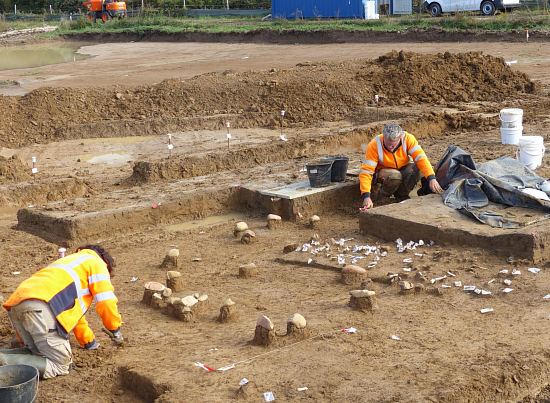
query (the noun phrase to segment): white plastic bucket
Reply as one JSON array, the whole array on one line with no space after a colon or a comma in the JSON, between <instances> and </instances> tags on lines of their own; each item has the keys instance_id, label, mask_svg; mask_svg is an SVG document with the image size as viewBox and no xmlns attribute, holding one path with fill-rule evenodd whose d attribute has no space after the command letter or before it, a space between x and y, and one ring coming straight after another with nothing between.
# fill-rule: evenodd
<instances>
[{"instance_id":1,"label":"white plastic bucket","mask_svg":"<svg viewBox=\"0 0 550 403\"><path fill-rule=\"evenodd\" d=\"M520 126L519 128L507 128L501 127L500 130L501 136L501 140L502 144L509 144L518 145L519 143L520 138L522 137L522 133L523 127Z\"/></svg>"},{"instance_id":2,"label":"white plastic bucket","mask_svg":"<svg viewBox=\"0 0 550 403\"><path fill-rule=\"evenodd\" d=\"M543 138L542 136L522 136L519 140L519 159L524 165L533 170L537 168L542 165L542 161L545 150Z\"/></svg>"},{"instance_id":3,"label":"white plastic bucket","mask_svg":"<svg viewBox=\"0 0 550 403\"><path fill-rule=\"evenodd\" d=\"M518 108L509 108L507 109L502 109L499 114L499 117L501 121L501 128L515 128L522 127L523 110Z\"/></svg>"}]
</instances>

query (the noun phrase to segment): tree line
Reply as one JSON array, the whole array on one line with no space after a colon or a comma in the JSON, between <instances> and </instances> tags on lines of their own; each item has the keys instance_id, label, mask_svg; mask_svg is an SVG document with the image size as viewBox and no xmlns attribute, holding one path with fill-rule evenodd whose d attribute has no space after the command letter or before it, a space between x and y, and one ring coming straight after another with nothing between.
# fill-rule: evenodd
<instances>
[{"instance_id":1,"label":"tree line","mask_svg":"<svg viewBox=\"0 0 550 403\"><path fill-rule=\"evenodd\" d=\"M82 4L82 0L0 0L0 13L14 13L14 5L17 5L18 12L40 14L50 12L50 8L55 13L60 13L77 12L85 9ZM183 9L184 4L184 0L144 0L144 6L151 9L164 10ZM271 0L229 0L230 8L248 9L271 8ZM187 8L225 8L226 4L226 0L185 0L185 4ZM141 7L141 0L126 0L128 9L133 8Z\"/></svg>"}]
</instances>

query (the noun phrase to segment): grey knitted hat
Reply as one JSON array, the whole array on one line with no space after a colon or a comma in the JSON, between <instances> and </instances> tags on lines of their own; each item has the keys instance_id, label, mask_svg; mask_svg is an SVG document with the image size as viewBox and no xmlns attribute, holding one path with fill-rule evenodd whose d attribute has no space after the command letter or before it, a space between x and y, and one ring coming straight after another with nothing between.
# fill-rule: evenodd
<instances>
[{"instance_id":1,"label":"grey knitted hat","mask_svg":"<svg viewBox=\"0 0 550 403\"><path fill-rule=\"evenodd\" d=\"M401 127L401 126L396 123L392 122L385 125L383 129L383 135L390 140L396 140L401 137L404 133L404 131Z\"/></svg>"}]
</instances>

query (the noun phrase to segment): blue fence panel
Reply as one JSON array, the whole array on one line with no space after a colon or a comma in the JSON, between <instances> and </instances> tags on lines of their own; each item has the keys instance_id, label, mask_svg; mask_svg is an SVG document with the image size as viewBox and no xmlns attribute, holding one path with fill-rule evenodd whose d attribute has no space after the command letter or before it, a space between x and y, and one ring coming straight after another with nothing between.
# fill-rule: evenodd
<instances>
[{"instance_id":1,"label":"blue fence panel","mask_svg":"<svg viewBox=\"0 0 550 403\"><path fill-rule=\"evenodd\" d=\"M284 18L288 19L305 18L364 18L364 8L362 0L272 0L272 18Z\"/></svg>"}]
</instances>

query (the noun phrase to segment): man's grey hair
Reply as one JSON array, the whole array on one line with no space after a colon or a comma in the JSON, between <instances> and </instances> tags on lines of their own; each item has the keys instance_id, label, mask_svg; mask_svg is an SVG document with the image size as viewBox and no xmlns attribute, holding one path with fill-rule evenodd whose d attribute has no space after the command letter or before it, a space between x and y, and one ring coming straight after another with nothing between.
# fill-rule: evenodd
<instances>
[{"instance_id":1,"label":"man's grey hair","mask_svg":"<svg viewBox=\"0 0 550 403\"><path fill-rule=\"evenodd\" d=\"M383 135L390 140L396 140L403 136L405 132L404 131L399 124L393 122L385 125L383 129Z\"/></svg>"}]
</instances>

